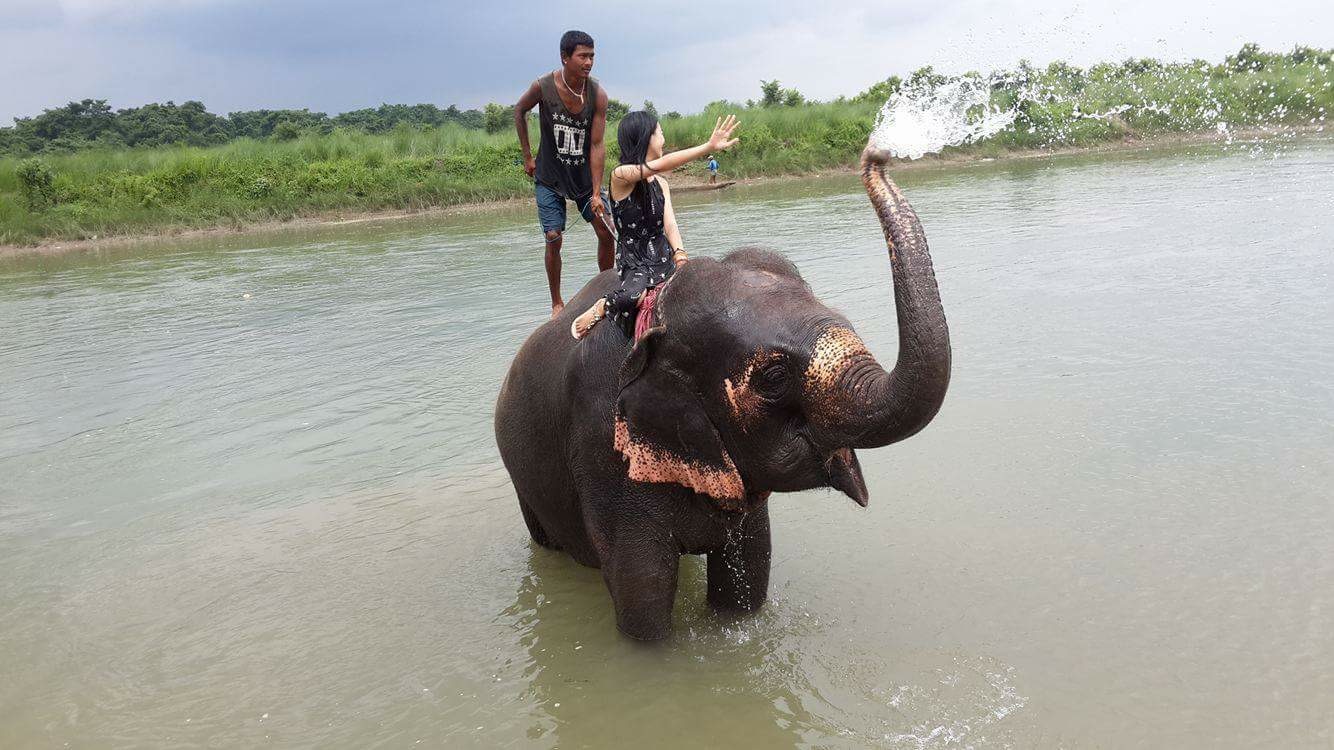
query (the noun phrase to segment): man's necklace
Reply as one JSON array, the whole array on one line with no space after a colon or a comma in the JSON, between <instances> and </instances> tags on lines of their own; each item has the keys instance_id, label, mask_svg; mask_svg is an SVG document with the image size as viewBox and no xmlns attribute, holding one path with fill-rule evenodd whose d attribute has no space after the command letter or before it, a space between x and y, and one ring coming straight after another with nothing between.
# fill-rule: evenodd
<instances>
[{"instance_id":1,"label":"man's necklace","mask_svg":"<svg viewBox=\"0 0 1334 750\"><path fill-rule=\"evenodd\" d=\"M584 92L586 91L587 83L586 79L584 86L580 92L575 93L565 80L563 74L563 68L557 71L562 83L569 93L577 97L582 107L584 100Z\"/></svg>"}]
</instances>

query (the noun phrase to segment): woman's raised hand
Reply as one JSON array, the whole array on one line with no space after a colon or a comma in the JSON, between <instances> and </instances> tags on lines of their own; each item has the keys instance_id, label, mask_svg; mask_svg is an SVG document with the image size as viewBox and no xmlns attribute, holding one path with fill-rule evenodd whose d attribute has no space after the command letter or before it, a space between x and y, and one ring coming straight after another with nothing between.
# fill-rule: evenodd
<instances>
[{"instance_id":1,"label":"woman's raised hand","mask_svg":"<svg viewBox=\"0 0 1334 750\"><path fill-rule=\"evenodd\" d=\"M709 150L724 150L728 149L737 143L738 139L731 137L733 132L740 124L735 116L729 114L725 118L719 117L708 143Z\"/></svg>"}]
</instances>

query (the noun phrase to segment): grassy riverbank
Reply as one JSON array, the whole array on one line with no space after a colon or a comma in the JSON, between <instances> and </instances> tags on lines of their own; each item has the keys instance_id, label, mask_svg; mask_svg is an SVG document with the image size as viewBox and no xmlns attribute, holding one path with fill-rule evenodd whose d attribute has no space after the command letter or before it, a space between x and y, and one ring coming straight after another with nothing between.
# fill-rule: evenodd
<instances>
[{"instance_id":1,"label":"grassy riverbank","mask_svg":"<svg viewBox=\"0 0 1334 750\"><path fill-rule=\"evenodd\" d=\"M310 132L287 141L240 139L221 146L83 151L31 160L0 158L0 245L30 245L49 240L131 235L207 227L234 227L341 211L409 210L522 197L532 190L519 165L520 152L513 133L490 134L451 123L427 130L404 128L378 135L342 129L326 134ZM1158 135L1264 125L1320 127L1334 108L1334 67L1324 51L1298 51L1288 55L1235 56L1219 66L1201 62L1171 66L1147 59L1080 70L1056 62L1042 71L1025 66L992 79L993 105L1018 108L1014 125L981 143L947 150L947 154L991 156L1064 147L1084 147ZM800 174L851 165L861 151L882 102L900 87L944 82L944 77L923 68L905 84L893 78L853 98L815 104L752 106L716 102L697 115L663 121L670 149L704 141L718 112L742 110L742 142L721 159L727 178ZM608 164L615 164L615 139L608 136Z\"/></svg>"}]
</instances>

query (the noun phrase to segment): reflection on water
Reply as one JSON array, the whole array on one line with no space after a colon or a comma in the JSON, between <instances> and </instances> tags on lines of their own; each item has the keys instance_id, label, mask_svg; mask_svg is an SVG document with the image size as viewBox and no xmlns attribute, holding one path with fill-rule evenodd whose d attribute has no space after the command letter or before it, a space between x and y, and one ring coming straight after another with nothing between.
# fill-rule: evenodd
<instances>
[{"instance_id":1,"label":"reflection on water","mask_svg":"<svg viewBox=\"0 0 1334 750\"><path fill-rule=\"evenodd\" d=\"M1326 746L1333 740L1334 518L1331 514L1334 321L1334 146L1309 140L1265 161L1213 149L974 166L902 177L930 235L955 347L955 380L941 417L917 439L862 456L873 501L865 511L829 491L775 497L772 597L758 616L725 620L707 609L701 560L684 558L672 639L649 647L620 638L599 572L530 545L489 430L494 393L518 343L545 316L540 244L529 210L135 248L94 256L31 259L0 264L0 568L0 747L70 746L624 746L980 747L987 746ZM696 253L715 254L756 239L789 253L822 298L846 313L882 360L892 359L895 329L879 232L855 177L681 196L681 221ZM567 288L594 269L593 234L574 231L566 249Z\"/></svg>"}]
</instances>

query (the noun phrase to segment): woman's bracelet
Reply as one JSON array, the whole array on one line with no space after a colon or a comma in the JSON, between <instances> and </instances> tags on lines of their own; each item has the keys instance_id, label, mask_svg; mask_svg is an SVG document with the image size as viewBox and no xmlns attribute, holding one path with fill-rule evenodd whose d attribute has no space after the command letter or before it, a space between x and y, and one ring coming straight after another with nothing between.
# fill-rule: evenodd
<instances>
[{"instance_id":1,"label":"woman's bracelet","mask_svg":"<svg viewBox=\"0 0 1334 750\"><path fill-rule=\"evenodd\" d=\"M688 255L684 248L678 248L673 251L672 255L673 259L679 254L684 259L688 260Z\"/></svg>"}]
</instances>

